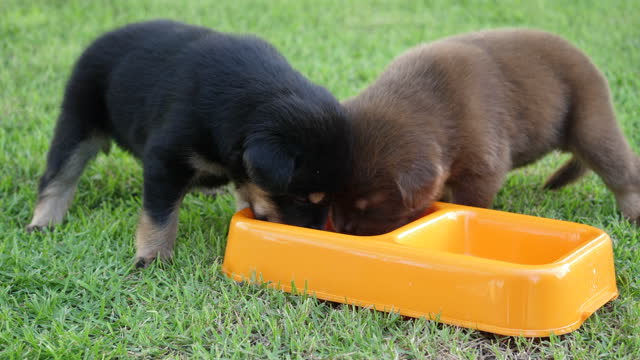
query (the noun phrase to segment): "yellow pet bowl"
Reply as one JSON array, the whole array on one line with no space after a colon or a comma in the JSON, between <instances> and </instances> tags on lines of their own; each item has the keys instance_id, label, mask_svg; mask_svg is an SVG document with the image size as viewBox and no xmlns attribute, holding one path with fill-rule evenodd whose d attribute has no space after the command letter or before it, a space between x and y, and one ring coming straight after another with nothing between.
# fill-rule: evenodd
<instances>
[{"instance_id":1,"label":"yellow pet bowl","mask_svg":"<svg viewBox=\"0 0 640 360\"><path fill-rule=\"evenodd\" d=\"M616 284L611 240L605 232L591 226L530 216L436 202L433 212L405 226L386 234L377 236L354 236L253 220L250 210L246 209L235 214L231 222L223 267L224 273L235 280L266 282L268 286L290 292L304 292L326 300L357 305L414 317L424 317L455 325L501 334L535 337L564 334L577 329L593 312L618 295Z\"/></svg>"}]
</instances>

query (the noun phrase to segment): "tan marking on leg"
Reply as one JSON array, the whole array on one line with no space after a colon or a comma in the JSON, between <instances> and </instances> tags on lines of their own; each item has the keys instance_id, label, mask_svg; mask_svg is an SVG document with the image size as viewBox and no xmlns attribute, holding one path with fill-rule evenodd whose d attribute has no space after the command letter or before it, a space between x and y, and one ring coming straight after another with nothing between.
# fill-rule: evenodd
<instances>
[{"instance_id":1,"label":"tan marking on leg","mask_svg":"<svg viewBox=\"0 0 640 360\"><path fill-rule=\"evenodd\" d=\"M192 167L199 172L201 172L221 177L224 177L228 174L225 168L219 164L215 163L196 153L193 153L189 158L189 162Z\"/></svg>"},{"instance_id":2,"label":"tan marking on leg","mask_svg":"<svg viewBox=\"0 0 640 360\"><path fill-rule=\"evenodd\" d=\"M39 199L35 208L33 217L30 223L27 227L28 230L32 230L56 225L62 222L65 214L72 202L76 187L76 183L70 184L58 183L52 183L39 195Z\"/></svg>"},{"instance_id":3,"label":"tan marking on leg","mask_svg":"<svg viewBox=\"0 0 640 360\"><path fill-rule=\"evenodd\" d=\"M147 267L157 256L162 260L168 260L172 258L174 245L176 237L178 224L178 209L176 208L169 217L166 224L163 226L156 224L148 214L143 210L136 232L136 267Z\"/></svg>"},{"instance_id":4,"label":"tan marking on leg","mask_svg":"<svg viewBox=\"0 0 640 360\"><path fill-rule=\"evenodd\" d=\"M206 195L215 197L227 191L222 183L220 186L210 187L199 183L200 179L209 176L224 178L228 178L227 170L221 165L211 161L196 153L193 153L188 160L191 166L195 170L195 174L192 180L194 184L193 188L198 191Z\"/></svg>"},{"instance_id":5,"label":"tan marking on leg","mask_svg":"<svg viewBox=\"0 0 640 360\"><path fill-rule=\"evenodd\" d=\"M248 195L246 187L246 184L235 188L234 193L235 200L236 204L236 211L238 211L246 208L250 206Z\"/></svg>"},{"instance_id":6,"label":"tan marking on leg","mask_svg":"<svg viewBox=\"0 0 640 360\"><path fill-rule=\"evenodd\" d=\"M27 231L55 225L61 223L73 199L78 181L82 173L88 162L98 154L110 141L102 137L95 137L90 140L79 144L73 153L68 159L66 163L56 176L38 195L38 199L31 222L27 227Z\"/></svg>"}]
</instances>

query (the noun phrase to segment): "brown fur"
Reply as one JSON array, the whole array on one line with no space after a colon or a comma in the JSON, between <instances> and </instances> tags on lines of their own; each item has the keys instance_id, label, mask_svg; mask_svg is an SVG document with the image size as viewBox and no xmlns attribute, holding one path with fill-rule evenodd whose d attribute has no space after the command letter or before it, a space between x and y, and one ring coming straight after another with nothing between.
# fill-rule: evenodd
<instances>
[{"instance_id":1,"label":"brown fur","mask_svg":"<svg viewBox=\"0 0 640 360\"><path fill-rule=\"evenodd\" d=\"M571 152L575 157L547 181L547 188L557 188L576 180L589 168L595 171L616 196L620 210L629 220L640 221L640 159L631 150L616 121L606 79L583 53L558 36L536 30L510 29L477 32L448 38L411 49L394 60L377 81L356 97L344 102L355 127L354 164L349 189L336 199L333 209L333 222L338 231L364 235L380 234L400 226L423 214L432 202L442 197L456 203L481 207L489 207L509 170L532 163L554 149Z\"/></svg>"}]
</instances>

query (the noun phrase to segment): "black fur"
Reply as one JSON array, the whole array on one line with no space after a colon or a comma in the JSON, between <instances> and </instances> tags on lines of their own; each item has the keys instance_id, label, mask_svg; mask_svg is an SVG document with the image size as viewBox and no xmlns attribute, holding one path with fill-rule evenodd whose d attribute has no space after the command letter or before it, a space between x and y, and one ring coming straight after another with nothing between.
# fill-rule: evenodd
<instances>
[{"instance_id":1,"label":"black fur","mask_svg":"<svg viewBox=\"0 0 640 360\"><path fill-rule=\"evenodd\" d=\"M226 34L167 20L132 24L108 33L97 39L80 57L67 86L62 109L48 158L48 167L39 187L43 191L60 170L78 144L96 136L111 138L144 162L144 209L159 226L166 222L174 207L189 188L196 185L215 186L231 181L239 186L251 181L268 193L284 223L319 228L326 222L327 204L311 204L303 200L312 192L332 193L341 186L349 159L351 132L341 105L326 89L312 83L289 65L273 46L255 36ZM196 171L188 159L194 153L225 168L224 174L196 178Z\"/></svg>"}]
</instances>

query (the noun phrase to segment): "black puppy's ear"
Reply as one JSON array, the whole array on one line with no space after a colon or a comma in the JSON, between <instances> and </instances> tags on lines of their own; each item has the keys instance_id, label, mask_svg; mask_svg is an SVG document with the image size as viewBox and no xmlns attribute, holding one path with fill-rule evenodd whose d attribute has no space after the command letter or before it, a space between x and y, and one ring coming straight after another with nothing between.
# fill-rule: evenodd
<instances>
[{"instance_id":1,"label":"black puppy's ear","mask_svg":"<svg viewBox=\"0 0 640 360\"><path fill-rule=\"evenodd\" d=\"M295 168L295 158L279 145L274 142L267 139L255 139L246 144L243 156L243 161L249 177L254 182L265 190L275 193L285 193L291 181Z\"/></svg>"},{"instance_id":2,"label":"black puppy's ear","mask_svg":"<svg viewBox=\"0 0 640 360\"><path fill-rule=\"evenodd\" d=\"M439 197L442 192L445 178L442 171L441 167L424 163L414 165L398 172L395 181L403 201L405 207L411 210L417 210L428 206Z\"/></svg>"}]
</instances>

